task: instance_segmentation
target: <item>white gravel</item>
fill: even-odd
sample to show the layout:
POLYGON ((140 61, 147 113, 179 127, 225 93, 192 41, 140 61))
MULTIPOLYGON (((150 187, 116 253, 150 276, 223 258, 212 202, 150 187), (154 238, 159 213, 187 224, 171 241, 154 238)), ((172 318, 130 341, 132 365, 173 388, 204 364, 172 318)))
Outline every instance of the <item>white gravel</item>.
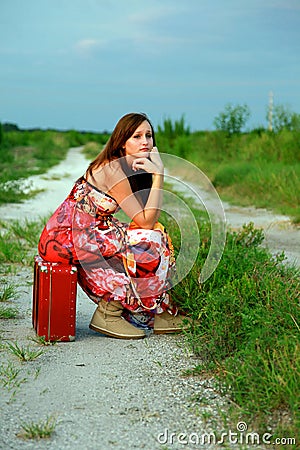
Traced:
MULTIPOLYGON (((76 341, 44 347, 45 353, 35 360, 22 363, 13 355, 3 350, 0 354, 0 360, 5 367, 9 361, 20 370, 19 379, 27 378, 15 391, 2 388, 0 404, 0 449, 51 449, 55 450, 92 449, 170 449, 194 448, 179 442, 181 433, 191 434, 197 433, 200 439, 203 432, 224 429, 219 410, 226 411, 227 400, 214 390, 213 381, 184 376, 184 371, 197 365, 197 359, 187 351, 183 336, 152 336, 147 339, 134 341, 120 340, 106 337, 89 330, 88 323, 95 307, 79 289, 77 300, 77 328, 76 341), (50 415, 55 415, 58 420, 52 439, 34 440, 24 440, 16 435, 21 432, 21 424, 44 420, 50 415)), ((19 304, 22 318, 1 322, 1 334, 4 339, 35 348, 37 344, 27 339, 36 337, 31 326, 31 288, 22 288, 19 304)), ((15 277, 16 284, 21 277, 23 283, 32 279, 31 271, 27 272, 15 277)), ((217 448, 206 444, 202 448, 217 448)))

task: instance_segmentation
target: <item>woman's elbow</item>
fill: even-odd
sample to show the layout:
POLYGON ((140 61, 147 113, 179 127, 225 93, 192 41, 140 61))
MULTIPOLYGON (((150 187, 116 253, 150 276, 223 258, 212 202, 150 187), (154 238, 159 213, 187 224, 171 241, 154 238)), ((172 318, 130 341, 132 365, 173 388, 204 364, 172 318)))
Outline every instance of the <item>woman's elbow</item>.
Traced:
POLYGON ((135 218, 134 217, 133 222, 137 228, 147 229, 149 230, 153 229, 155 224, 157 220, 146 218, 135 218))
POLYGON ((137 228, 146 229, 150 230, 154 228, 155 221, 154 223, 150 222, 152 223, 146 222, 142 222, 138 221, 140 222, 133 221, 135 225, 137 228))
POLYGON ((160 213, 159 209, 153 208, 148 208, 137 214, 132 219, 138 228, 149 229, 153 229, 155 225, 158 220, 160 213))
POLYGON ((141 228, 150 230, 154 228, 154 226, 155 222, 152 224, 146 224, 142 227, 141 228))

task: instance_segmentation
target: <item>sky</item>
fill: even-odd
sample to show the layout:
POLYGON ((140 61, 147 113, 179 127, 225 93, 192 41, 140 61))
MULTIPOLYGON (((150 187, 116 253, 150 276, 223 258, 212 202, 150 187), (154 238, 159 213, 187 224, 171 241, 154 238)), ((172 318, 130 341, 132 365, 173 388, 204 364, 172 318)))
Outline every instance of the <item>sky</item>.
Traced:
POLYGON ((249 106, 251 113, 248 128, 267 127, 266 117, 270 94, 273 93, 274 105, 282 105, 300 114, 300 0, 186 0, 181 2, 173 0, 0 0, 0 123, 15 123, 21 128, 37 128, 73 129, 98 132, 111 131, 121 116, 132 111, 147 113, 155 127, 163 124, 164 119, 179 120, 182 116, 192 131, 214 129, 213 121, 224 109, 227 104, 249 106))

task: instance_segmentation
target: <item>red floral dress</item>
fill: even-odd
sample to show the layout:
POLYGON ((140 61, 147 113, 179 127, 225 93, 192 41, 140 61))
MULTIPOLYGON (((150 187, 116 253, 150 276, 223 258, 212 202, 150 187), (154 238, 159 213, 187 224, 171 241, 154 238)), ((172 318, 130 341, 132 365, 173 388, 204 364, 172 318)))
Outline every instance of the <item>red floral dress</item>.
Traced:
POLYGON ((171 288, 170 274, 175 270, 175 263, 171 242, 162 225, 157 223, 153 230, 137 228, 133 223, 129 224, 121 222, 112 215, 118 210, 118 204, 112 197, 101 191, 81 177, 76 181, 72 190, 68 196, 49 219, 41 235, 38 247, 40 256, 47 261, 76 264, 78 268, 78 282, 87 295, 96 303, 102 298, 108 301, 113 300, 120 301, 128 313, 126 319, 132 321, 132 312, 144 314, 143 322, 148 324, 148 319, 153 317, 155 313, 160 313, 167 310, 172 314, 176 314, 177 308, 171 304, 167 290, 171 288))

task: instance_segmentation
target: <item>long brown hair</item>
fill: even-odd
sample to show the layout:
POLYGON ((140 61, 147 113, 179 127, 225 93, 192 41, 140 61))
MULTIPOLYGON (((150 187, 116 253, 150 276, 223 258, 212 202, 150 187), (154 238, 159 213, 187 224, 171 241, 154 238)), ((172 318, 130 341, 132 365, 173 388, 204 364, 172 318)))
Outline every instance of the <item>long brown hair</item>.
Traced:
POLYGON ((121 166, 126 176, 127 176, 133 192, 137 197, 145 205, 147 201, 150 189, 152 185, 152 175, 144 171, 134 172, 130 166, 126 163, 124 146, 126 142, 134 133, 137 128, 146 120, 148 121, 151 128, 153 140, 153 146, 156 145, 154 129, 146 114, 142 113, 128 113, 121 118, 116 125, 109 139, 104 148, 94 160, 89 165, 87 172, 93 179, 93 170, 98 168, 102 164, 120 158, 121 166))

